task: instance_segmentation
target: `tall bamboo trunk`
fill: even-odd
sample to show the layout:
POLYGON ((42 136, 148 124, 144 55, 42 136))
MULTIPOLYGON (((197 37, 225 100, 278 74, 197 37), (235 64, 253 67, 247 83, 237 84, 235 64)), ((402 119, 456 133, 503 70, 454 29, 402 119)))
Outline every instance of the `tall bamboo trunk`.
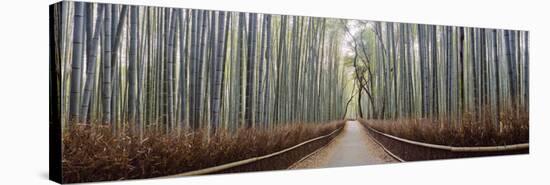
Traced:
POLYGON ((266 15, 266 56, 265 60, 266 66, 266 77, 264 103, 263 107, 264 105, 263 111, 264 109, 265 114, 263 117, 263 123, 269 125, 270 116, 272 115, 270 113, 271 111, 267 109, 270 107, 270 80, 271 80, 270 76, 271 54, 272 54, 271 47, 272 44, 271 39, 271 15, 266 15))
POLYGON ((212 90, 212 110, 211 117, 212 122, 211 129, 216 130, 220 125, 220 110, 221 102, 220 104, 222 77, 223 61, 225 61, 224 54, 223 45, 224 47, 225 25, 224 23, 225 19, 225 12, 219 12, 218 21, 218 28, 217 43, 216 50, 215 55, 216 53, 216 58, 214 64, 214 77, 212 82, 214 86, 212 90))
POLYGON ((75 2, 74 28, 73 35, 73 49, 72 64, 71 85, 70 108, 70 119, 69 123, 77 123, 80 119, 79 109, 81 92, 80 91, 82 64, 82 59, 83 37, 84 36, 83 25, 84 3, 80 2, 75 2))
POLYGON ((103 15, 104 5, 99 5, 98 9, 98 16, 93 34, 92 42, 90 46, 92 48, 88 51, 91 52, 87 54, 86 79, 84 93, 83 100, 81 108, 81 122, 83 123, 88 122, 88 113, 90 105, 90 99, 92 95, 94 81, 96 77, 95 78, 96 71, 95 73, 96 68, 95 65, 97 61, 97 51, 99 47, 99 42, 100 32, 102 28, 103 24, 103 19, 104 13, 103 15))
POLYGON ((111 48, 111 43, 112 39, 111 34, 112 29, 111 26, 112 23, 111 18, 112 11, 111 10, 112 5, 108 4, 104 6, 105 8, 104 32, 105 34, 102 59, 103 59, 103 113, 103 122, 107 124, 111 124, 111 69, 111 57, 112 53, 111 48))
POLYGON ((246 81, 246 93, 245 98, 246 96, 245 109, 245 123, 247 128, 251 128, 253 125, 253 121, 254 117, 253 113, 254 109, 253 103, 254 73, 255 69, 254 67, 256 56, 255 45, 256 47, 256 34, 257 20, 256 18, 257 14, 253 13, 249 13, 248 42, 248 46, 247 55, 248 53, 246 71, 247 71, 246 76, 247 80, 246 81))
MULTIPOLYGON (((130 47, 128 63, 128 86, 129 84, 128 93, 128 122, 131 124, 136 124, 136 113, 137 107, 136 103, 137 99, 137 71, 138 59, 137 55, 138 37, 138 6, 131 6, 130 19, 130 43, 129 47, 130 47)), ((141 125, 136 125, 135 131, 141 130, 141 125)))

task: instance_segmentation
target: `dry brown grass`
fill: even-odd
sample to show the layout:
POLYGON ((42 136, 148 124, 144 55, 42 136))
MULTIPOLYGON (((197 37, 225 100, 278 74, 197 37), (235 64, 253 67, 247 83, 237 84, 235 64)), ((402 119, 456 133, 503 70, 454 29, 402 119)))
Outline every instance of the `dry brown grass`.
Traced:
MULTIPOLYGON (((324 124, 296 124, 280 126, 270 130, 258 129, 240 129, 233 133, 221 131, 207 139, 205 130, 194 132, 184 132, 187 134, 164 134, 152 131, 144 133, 143 140, 129 132, 118 135, 112 135, 110 129, 101 126, 91 127, 83 127, 75 126, 64 131, 62 140, 63 144, 63 155, 62 166, 64 183, 146 178, 170 175, 195 170, 268 154, 293 146, 309 139, 328 134, 338 128, 343 126, 343 121, 324 124)), ((281 164, 273 163, 261 166, 251 166, 247 169, 243 168, 238 171, 276 169, 283 168, 295 159, 307 154, 311 147, 316 147, 319 143, 302 150, 297 150, 285 160, 276 159, 286 162, 281 164)))
POLYGON ((421 142, 451 146, 490 146, 516 144, 529 142, 529 116, 527 112, 519 113, 519 116, 513 116, 511 112, 501 114, 501 121, 498 125, 486 118, 476 121, 467 113, 461 120, 457 120, 450 122, 443 120, 421 119, 380 120, 360 120, 361 123, 368 125, 382 132, 402 138, 421 142))

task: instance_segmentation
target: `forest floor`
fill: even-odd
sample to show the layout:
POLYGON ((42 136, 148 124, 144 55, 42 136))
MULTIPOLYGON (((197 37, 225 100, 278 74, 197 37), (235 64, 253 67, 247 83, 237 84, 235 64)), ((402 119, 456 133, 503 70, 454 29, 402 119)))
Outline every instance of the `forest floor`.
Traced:
POLYGON ((311 156, 304 160, 293 165, 291 169, 317 168, 330 167, 355 166, 373 164, 391 163, 398 162, 389 155, 367 135, 365 128, 357 121, 347 121, 343 131, 326 146, 311 156))

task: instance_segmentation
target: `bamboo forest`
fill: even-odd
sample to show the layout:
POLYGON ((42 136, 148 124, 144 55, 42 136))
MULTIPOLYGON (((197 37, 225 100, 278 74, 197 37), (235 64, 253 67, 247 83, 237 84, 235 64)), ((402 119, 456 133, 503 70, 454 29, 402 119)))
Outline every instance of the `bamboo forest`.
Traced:
POLYGON ((327 167, 400 162, 422 160, 529 153, 529 31, 371 21, 299 16, 192 9, 63 1, 50 7, 50 56, 50 109, 55 109, 61 134, 62 182, 83 182, 271 170, 327 167))

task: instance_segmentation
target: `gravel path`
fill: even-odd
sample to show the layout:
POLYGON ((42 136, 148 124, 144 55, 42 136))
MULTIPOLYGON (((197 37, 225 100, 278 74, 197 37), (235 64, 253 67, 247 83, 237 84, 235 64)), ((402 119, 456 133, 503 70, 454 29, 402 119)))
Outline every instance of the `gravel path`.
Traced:
POLYGON ((392 163, 397 161, 390 156, 368 136, 363 126, 358 121, 348 121, 345 126, 344 130, 330 143, 319 151, 301 162, 291 167, 293 169, 314 168, 333 167, 352 166, 373 164, 392 163))

